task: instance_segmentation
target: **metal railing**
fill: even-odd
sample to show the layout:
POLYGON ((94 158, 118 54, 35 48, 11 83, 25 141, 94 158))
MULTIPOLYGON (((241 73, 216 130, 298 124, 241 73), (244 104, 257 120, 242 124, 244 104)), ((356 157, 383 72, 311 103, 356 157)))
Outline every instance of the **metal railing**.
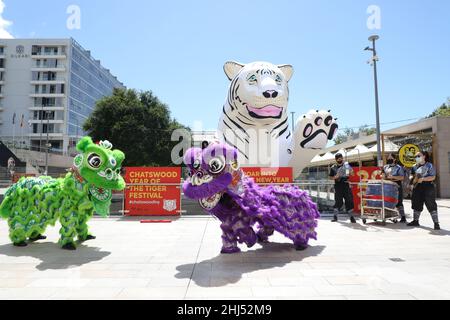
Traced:
POLYGON ((43 153, 47 152, 47 149, 50 154, 61 155, 66 155, 68 154, 64 153, 62 149, 50 148, 45 147, 45 142, 43 139, 42 145, 41 147, 32 145, 27 143, 20 143, 20 141, 12 142, 4 142, 5 145, 14 152, 14 151, 18 150, 31 151, 41 152, 43 153))
MULTIPOLYGON (((318 206, 320 213, 331 213, 334 202, 334 185, 332 182, 322 181, 313 182, 307 181, 309 182, 297 182, 290 184, 278 184, 281 185, 293 185, 298 187, 303 190, 307 191, 312 199, 318 206)), ((196 200, 192 200, 185 197, 182 192, 182 184, 132 184, 127 186, 127 188, 139 186, 156 186, 160 187, 165 186, 176 186, 180 191, 181 207, 178 213, 180 217, 192 216, 209 215, 200 206, 196 200)), ((113 194, 112 202, 110 211, 112 216, 123 216, 127 214, 125 210, 125 191, 122 192, 114 193, 113 194)), ((153 213, 149 212, 149 216, 153 213)))
MULTIPOLYGON (((334 201, 334 182, 330 181, 298 181, 293 183, 275 184, 258 184, 262 186, 269 185, 278 185, 283 186, 287 185, 296 186, 302 190, 307 191, 311 198, 318 206, 319 210, 323 213, 328 213, 333 211, 334 201)), ((169 184, 131 184, 127 185, 127 188, 136 187, 144 187, 148 186, 153 187, 172 187, 176 186, 180 191, 181 207, 179 213, 180 216, 209 215, 200 206, 197 200, 188 199, 182 192, 182 184, 169 184)), ((125 209, 125 192, 114 194, 111 210, 111 215, 125 215, 128 213, 125 209)), ((149 215, 153 214, 150 211, 149 215)))

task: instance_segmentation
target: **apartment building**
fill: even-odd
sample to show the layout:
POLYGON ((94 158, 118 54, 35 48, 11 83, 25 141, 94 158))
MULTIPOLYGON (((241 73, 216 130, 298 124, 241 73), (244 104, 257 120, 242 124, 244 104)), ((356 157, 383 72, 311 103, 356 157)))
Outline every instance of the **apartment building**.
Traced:
POLYGON ((44 150, 48 138, 52 150, 66 154, 75 148, 76 143, 85 133, 82 128, 85 121, 94 109, 96 103, 99 99, 112 93, 115 88, 124 88, 123 84, 107 69, 103 67, 100 61, 93 58, 90 53, 74 40, 70 39, 0 39, 0 136, 1 140, 29 147, 33 150, 44 150))

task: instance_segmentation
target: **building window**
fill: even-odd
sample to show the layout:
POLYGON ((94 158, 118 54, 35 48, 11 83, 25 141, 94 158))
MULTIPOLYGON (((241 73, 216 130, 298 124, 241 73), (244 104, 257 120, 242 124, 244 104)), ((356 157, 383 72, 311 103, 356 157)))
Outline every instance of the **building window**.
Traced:
POLYGON ((450 153, 449 151, 448 156, 449 170, 450 173, 450 153))
POLYGON ((55 133, 55 128, 54 124, 43 124, 43 133, 50 133, 55 133), (48 128, 48 132, 47 132, 47 128, 48 128))
POLYGON ((32 49, 32 55, 40 55, 41 53, 41 47, 39 46, 33 46, 32 49))
POLYGON ((57 55, 58 53, 58 48, 56 47, 45 47, 44 51, 46 55, 57 55))

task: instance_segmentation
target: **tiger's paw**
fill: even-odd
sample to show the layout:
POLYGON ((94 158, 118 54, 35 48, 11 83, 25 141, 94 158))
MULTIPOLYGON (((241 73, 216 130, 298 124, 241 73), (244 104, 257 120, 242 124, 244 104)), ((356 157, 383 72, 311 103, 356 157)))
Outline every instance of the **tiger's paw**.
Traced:
POLYGON ((332 116, 331 111, 326 111, 312 110, 298 120, 294 134, 295 148, 318 150, 324 149, 330 140, 333 140, 336 135, 339 128, 335 118, 332 116))

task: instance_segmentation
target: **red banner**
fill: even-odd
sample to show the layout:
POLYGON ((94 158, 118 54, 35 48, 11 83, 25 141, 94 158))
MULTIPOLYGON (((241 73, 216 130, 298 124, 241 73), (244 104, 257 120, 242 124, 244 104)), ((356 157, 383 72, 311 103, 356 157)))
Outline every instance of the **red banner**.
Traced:
POLYGON ((293 168, 260 168, 243 168, 244 173, 248 176, 253 178, 257 184, 286 184, 293 183, 293 168))
POLYGON ((180 214, 181 208, 181 194, 180 190, 181 178, 181 168, 177 167, 171 168, 157 168, 135 167, 126 167, 125 180, 127 184, 127 188, 125 192, 125 208, 126 215, 133 216, 175 216, 180 214))
POLYGON ((354 203, 355 207, 354 211, 357 213, 361 213, 361 192, 365 192, 366 186, 359 187, 358 184, 361 182, 366 182, 369 180, 381 180, 381 170, 377 167, 362 167, 361 170, 358 166, 354 168, 355 175, 350 178, 350 182, 352 183, 352 191, 354 199, 354 203))
POLYGON ((36 177, 36 175, 34 174, 14 174, 13 179, 12 177, 12 182, 15 183, 17 183, 22 177, 29 178, 36 177))

